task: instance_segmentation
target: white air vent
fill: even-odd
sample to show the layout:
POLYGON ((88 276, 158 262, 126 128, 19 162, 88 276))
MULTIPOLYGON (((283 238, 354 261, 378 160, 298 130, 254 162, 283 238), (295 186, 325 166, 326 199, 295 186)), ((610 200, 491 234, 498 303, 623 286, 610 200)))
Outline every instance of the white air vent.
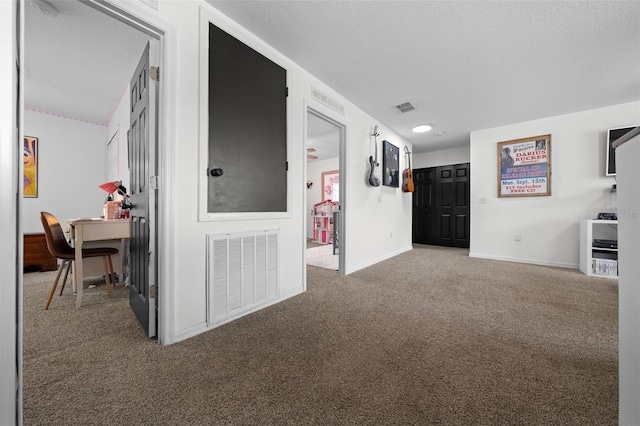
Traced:
POLYGON ((207 294, 208 298, 207 315, 207 325, 209 326, 236 318, 249 311, 278 298, 279 294, 279 281, 278 230, 238 234, 207 235, 207 294))
POLYGON ((405 113, 411 111, 415 109, 415 107, 408 102, 405 102, 395 106, 401 113, 405 113))
POLYGON ((311 97, 321 103, 334 110, 344 116, 344 105, 318 89, 312 86, 311 89, 311 97))

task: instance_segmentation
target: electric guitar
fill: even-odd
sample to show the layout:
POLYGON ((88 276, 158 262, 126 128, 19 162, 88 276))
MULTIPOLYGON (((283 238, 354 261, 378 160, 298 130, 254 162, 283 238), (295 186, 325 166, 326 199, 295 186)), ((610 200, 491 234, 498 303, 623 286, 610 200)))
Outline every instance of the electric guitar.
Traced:
POLYGON ((411 160, 410 153, 405 145, 404 150, 408 160, 408 166, 403 172, 403 183, 402 188, 403 192, 414 192, 414 185, 412 172, 411 165, 411 160))
POLYGON ((369 158, 370 167, 370 171, 368 180, 369 184, 373 187, 378 187, 380 184, 380 180, 378 177, 378 167, 379 167, 377 151, 377 136, 380 136, 377 132, 377 125, 376 125, 372 134, 371 134, 375 139, 374 145, 375 155, 375 161, 372 155, 369 158))

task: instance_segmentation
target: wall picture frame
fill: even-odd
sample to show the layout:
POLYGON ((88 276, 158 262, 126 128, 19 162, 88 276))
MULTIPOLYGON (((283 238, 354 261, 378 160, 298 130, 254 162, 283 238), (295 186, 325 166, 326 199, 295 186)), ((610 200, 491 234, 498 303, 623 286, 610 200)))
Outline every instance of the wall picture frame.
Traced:
POLYGON ((551 196, 551 135, 547 134, 497 143, 497 160, 498 180, 497 185, 498 197, 518 197, 551 196))
POLYGON ((322 192, 321 201, 330 200, 334 202, 339 202, 339 170, 332 170, 332 171, 321 172, 321 179, 322 185, 321 190, 322 192))
POLYGON ((635 125, 637 126, 632 126, 616 128, 608 129, 607 132, 607 146, 606 155, 605 172, 605 176, 616 176, 615 150, 612 145, 615 141, 623 136, 627 133, 639 126, 635 125))
POLYGON ((36 137, 25 136, 23 142, 23 198, 38 198, 38 160, 39 162, 38 153, 38 138, 36 137))
POLYGON ((383 144, 383 176, 382 183, 384 186, 395 187, 395 188, 399 187, 399 147, 384 139, 383 144))

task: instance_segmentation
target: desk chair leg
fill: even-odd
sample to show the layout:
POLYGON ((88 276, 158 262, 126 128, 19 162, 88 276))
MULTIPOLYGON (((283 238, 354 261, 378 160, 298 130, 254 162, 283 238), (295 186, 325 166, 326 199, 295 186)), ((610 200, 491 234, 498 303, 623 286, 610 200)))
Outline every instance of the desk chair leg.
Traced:
POLYGON ((108 262, 112 280, 113 287, 115 290, 116 285, 115 274, 112 262, 112 260, 111 256, 108 256, 108 262))
POLYGON ((65 259, 61 264, 59 269, 55 280, 52 287, 51 288, 48 298, 45 305, 45 311, 46 309, 47 311, 51 301, 54 294, 63 269, 64 269, 65 265, 65 264, 68 260, 65 259))
POLYGON ((67 264, 67 266, 63 280, 61 288, 59 295, 61 296, 63 292, 71 267, 72 260, 66 260, 67 264))
POLYGON ((107 293, 107 297, 111 297, 111 293, 110 286, 111 283, 110 272, 108 268, 107 258, 110 256, 103 256, 103 263, 105 274, 105 282, 107 293))

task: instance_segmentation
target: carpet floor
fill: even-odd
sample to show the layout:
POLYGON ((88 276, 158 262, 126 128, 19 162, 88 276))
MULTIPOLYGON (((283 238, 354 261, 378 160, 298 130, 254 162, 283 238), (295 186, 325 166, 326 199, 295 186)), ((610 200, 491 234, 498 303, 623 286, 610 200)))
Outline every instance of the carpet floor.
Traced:
POLYGON ((467 250, 415 245, 414 250, 347 276, 317 267, 308 267, 308 291, 295 297, 174 345, 161 346, 145 337, 128 306, 128 289, 118 286, 109 300, 104 295, 104 286, 88 289, 81 309, 75 309, 73 293, 55 296, 49 311, 42 309, 55 272, 25 274, 24 286, 24 425, 481 425, 616 425, 618 409, 617 281, 585 276, 574 270, 469 258, 467 250))

